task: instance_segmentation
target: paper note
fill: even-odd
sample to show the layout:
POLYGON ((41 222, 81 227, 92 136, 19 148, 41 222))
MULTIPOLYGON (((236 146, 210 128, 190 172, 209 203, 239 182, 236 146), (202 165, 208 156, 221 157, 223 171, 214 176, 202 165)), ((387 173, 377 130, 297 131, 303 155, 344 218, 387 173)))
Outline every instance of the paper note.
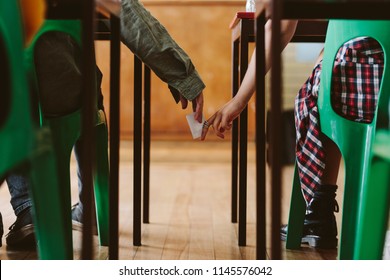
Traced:
POLYGON ((202 123, 199 123, 194 117, 195 113, 193 113, 186 115, 186 116, 192 135, 193 139, 197 139, 201 137, 204 120, 204 117, 202 117, 202 123))

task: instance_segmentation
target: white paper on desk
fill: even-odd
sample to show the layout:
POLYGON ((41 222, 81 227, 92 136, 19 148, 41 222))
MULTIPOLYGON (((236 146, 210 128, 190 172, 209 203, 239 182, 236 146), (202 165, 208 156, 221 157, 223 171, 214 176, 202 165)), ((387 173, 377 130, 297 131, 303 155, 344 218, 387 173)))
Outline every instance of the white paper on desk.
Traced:
POLYGON ((192 135, 193 139, 196 139, 201 137, 204 120, 204 118, 202 115, 202 123, 199 123, 194 117, 195 113, 193 111, 193 113, 186 115, 187 121, 189 125, 192 135))

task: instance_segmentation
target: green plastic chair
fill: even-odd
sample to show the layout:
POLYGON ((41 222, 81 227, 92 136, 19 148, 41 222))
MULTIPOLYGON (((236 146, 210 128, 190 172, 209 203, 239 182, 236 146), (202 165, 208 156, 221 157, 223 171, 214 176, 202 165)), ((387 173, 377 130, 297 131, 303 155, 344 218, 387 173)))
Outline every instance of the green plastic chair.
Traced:
MULTIPOLYGON (((40 117, 42 126, 50 128, 52 134, 53 142, 57 163, 59 178, 60 191, 63 202, 60 206, 51 211, 60 213, 66 224, 66 228, 65 232, 68 243, 69 249, 73 250, 72 241, 71 206, 70 181, 70 165, 71 153, 76 141, 80 138, 81 132, 81 120, 82 116, 81 109, 75 112, 64 116, 58 117, 45 118, 41 112, 40 117)), ((97 159, 94 168, 94 185, 98 230, 100 245, 107 246, 109 241, 109 175, 108 152, 108 133, 105 115, 103 111, 97 109, 96 114, 95 134, 96 138, 97 159)), ((39 88, 34 64, 34 52, 37 41, 41 36, 47 32, 63 32, 68 34, 81 46, 81 22, 78 20, 46 20, 41 28, 33 39, 31 43, 25 51, 25 65, 39 95, 39 88)))
MULTIPOLYGON (((390 81, 390 73, 387 68, 387 55, 390 50, 390 21, 346 20, 331 20, 328 27, 325 45, 321 77, 321 83, 318 104, 322 132, 336 143, 342 154, 345 165, 345 176, 344 197, 338 257, 342 259, 353 259, 356 245, 356 229, 362 218, 360 212, 361 199, 364 195, 368 180, 368 175, 372 145, 374 140, 378 113, 386 114, 388 105, 390 81), (385 56, 385 66, 379 96, 379 104, 373 122, 369 124, 360 123, 348 120, 340 116, 332 109, 330 96, 332 71, 335 57, 339 49, 346 41, 361 36, 368 36, 377 40, 382 46, 385 56)), ((305 211, 305 203, 300 189, 300 185, 296 168, 291 200, 286 249, 300 249, 305 211)))
POLYGON ((388 224, 390 204, 390 149, 389 145, 390 141, 390 131, 386 130, 377 131, 373 147, 371 164, 367 187, 363 191, 362 201, 360 211, 360 221, 357 227, 356 248, 354 255, 354 259, 373 260, 378 260, 382 259, 386 233, 388 228, 388 224))
POLYGON ((65 248, 66 242, 63 234, 65 226, 59 215, 50 213, 50 209, 57 207, 61 204, 61 198, 57 188, 58 184, 55 167, 55 160, 51 142, 51 136, 49 128, 40 128, 38 122, 34 122, 32 115, 29 88, 23 65, 23 35, 18 1, 0 0, 0 65, 1 79, 0 95, 2 99, 0 123, 0 178, 3 179, 10 172, 17 172, 30 177, 32 186, 31 193, 33 204, 33 219, 36 230, 35 232, 38 246, 38 258, 43 259, 67 259, 69 255, 65 248))

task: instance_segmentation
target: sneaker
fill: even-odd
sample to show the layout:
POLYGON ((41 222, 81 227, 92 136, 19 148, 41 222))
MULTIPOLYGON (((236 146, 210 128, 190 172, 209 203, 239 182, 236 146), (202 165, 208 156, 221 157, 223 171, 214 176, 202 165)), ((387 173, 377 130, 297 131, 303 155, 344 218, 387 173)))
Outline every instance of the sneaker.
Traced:
POLYGON ((6 236, 6 241, 8 246, 13 247, 25 248, 26 247, 35 247, 36 245, 34 226, 32 219, 32 207, 30 207, 25 209, 17 216, 16 220, 10 227, 9 232, 6 236))
MULTIPOLYGON (((73 205, 71 209, 72 223, 72 229, 78 231, 82 231, 83 226, 82 219, 83 214, 80 206, 79 203, 77 203, 73 205)), ((92 227, 92 234, 94 235, 98 235, 96 224, 96 222, 92 227)))

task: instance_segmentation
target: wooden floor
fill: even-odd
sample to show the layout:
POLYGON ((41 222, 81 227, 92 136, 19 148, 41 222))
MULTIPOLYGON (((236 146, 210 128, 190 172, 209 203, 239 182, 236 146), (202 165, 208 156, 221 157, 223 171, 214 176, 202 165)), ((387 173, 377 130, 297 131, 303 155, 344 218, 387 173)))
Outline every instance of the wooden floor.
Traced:
MULTIPOLYGON (((172 142, 166 141, 151 143, 151 204, 150 224, 143 224, 142 233, 142 246, 136 247, 132 245, 132 142, 121 141, 120 186, 120 215, 119 258, 126 260, 136 259, 141 260, 159 259, 178 260, 211 260, 215 259, 248 260, 255 259, 255 215, 254 186, 255 180, 254 145, 250 143, 248 150, 248 201, 247 246, 241 248, 237 244, 237 225, 230 222, 230 155, 230 145, 228 141, 214 142, 172 142)), ((315 250, 305 247, 300 250, 294 251, 283 250, 282 255, 283 259, 337 259, 337 250, 315 250)), ((283 171, 282 222, 287 222, 293 166, 286 166, 283 171)), ((9 195, 7 187, 4 183, 0 191, 0 210, 3 215, 5 234, 15 218, 9 202, 9 195)), ((36 251, 18 251, 8 250, 3 236, 3 245, 0 249, 0 259, 37 259, 36 251)), ((76 165, 73 158, 71 166, 72 182, 72 200, 77 201, 76 165)), ((81 233, 73 231, 75 259, 80 259, 81 241, 81 233)), ((96 259, 107 259, 108 247, 99 247, 95 239, 94 255, 96 259)), ((337 219, 339 224, 340 218, 339 212, 337 219)), ((344 179, 341 173, 340 182, 344 179)), ((338 201, 342 201, 339 194, 338 201)), ((338 193, 343 193, 341 188, 338 193)))

